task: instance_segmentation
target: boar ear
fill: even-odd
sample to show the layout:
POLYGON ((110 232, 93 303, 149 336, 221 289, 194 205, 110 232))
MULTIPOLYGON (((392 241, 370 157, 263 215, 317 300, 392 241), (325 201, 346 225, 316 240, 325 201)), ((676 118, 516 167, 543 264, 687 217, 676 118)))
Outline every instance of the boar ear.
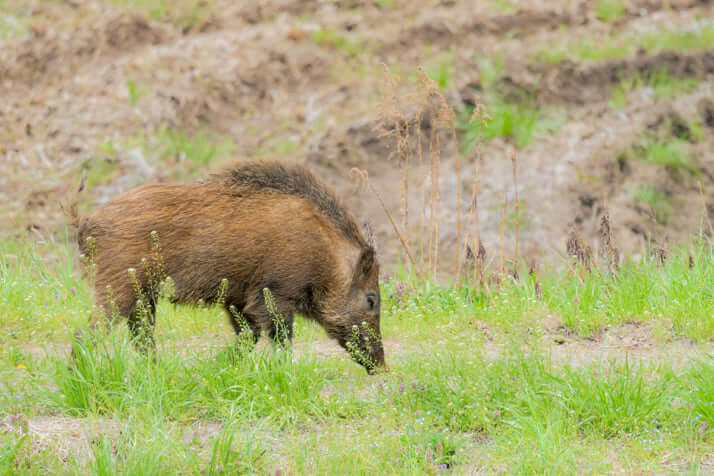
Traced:
POLYGON ((371 224, 368 220, 363 223, 363 229, 366 241, 368 246, 376 250, 376 244, 371 224))
POLYGON ((353 283, 361 283, 369 276, 376 261, 376 254, 374 249, 370 246, 365 246, 361 251, 355 269, 353 279, 353 283))

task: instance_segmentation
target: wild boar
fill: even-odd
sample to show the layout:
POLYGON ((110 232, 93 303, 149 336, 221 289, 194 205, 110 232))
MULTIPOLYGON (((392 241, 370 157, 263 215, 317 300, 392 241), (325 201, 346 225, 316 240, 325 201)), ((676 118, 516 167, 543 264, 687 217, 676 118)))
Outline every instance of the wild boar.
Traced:
POLYGON ((221 301, 236 332, 240 334, 242 318, 248 324, 256 342, 264 330, 271 339, 292 342, 294 315, 298 313, 317 322, 370 373, 386 367, 380 327, 379 265, 373 244, 365 236, 353 215, 331 189, 305 166, 274 161, 243 161, 225 168, 196 183, 143 185, 122 194, 85 217, 76 217, 79 247, 83 255, 91 255, 94 264, 95 300, 104 317, 93 316, 91 326, 112 313, 125 317, 136 341, 143 336, 153 346, 153 328, 159 282, 157 269, 172 280, 174 289, 172 300, 178 303, 215 303, 221 293, 221 281, 228 280, 221 301), (274 313, 269 312, 264 295, 266 287, 274 297, 274 313), (284 336, 280 336, 274 321, 276 313, 284 318, 284 336), (230 312, 232 305, 238 314, 230 312))

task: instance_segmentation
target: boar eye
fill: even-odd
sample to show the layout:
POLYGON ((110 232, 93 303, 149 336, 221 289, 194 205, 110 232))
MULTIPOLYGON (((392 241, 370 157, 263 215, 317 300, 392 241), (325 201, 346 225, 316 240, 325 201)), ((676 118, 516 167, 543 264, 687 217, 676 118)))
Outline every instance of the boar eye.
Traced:
POLYGON ((377 305, 378 301, 378 297, 377 295, 373 293, 369 293, 366 297, 366 302, 368 311, 374 311, 377 305))

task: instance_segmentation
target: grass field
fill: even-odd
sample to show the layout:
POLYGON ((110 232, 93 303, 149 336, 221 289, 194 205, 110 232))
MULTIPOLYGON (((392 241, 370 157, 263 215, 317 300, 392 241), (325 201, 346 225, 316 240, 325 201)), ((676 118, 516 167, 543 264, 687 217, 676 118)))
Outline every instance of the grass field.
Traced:
POLYGON ((714 298, 714 248, 709 241, 671 252, 664 264, 653 258, 623 263, 616 275, 560 270, 521 271, 519 280, 505 276, 490 296, 476 289, 419 282, 403 274, 382 277, 383 331, 389 372, 370 377, 327 339, 320 327, 299 319, 292 351, 276 350, 267 342, 243 357, 224 316, 217 309, 178 307, 162 301, 158 313, 158 353, 156 361, 135 352, 122 325, 96 341, 78 342, 76 365, 68 367, 67 353, 74 328, 85 325, 91 298, 87 282, 80 276, 72 248, 63 243, 28 244, 4 240, 0 265, 0 311, 4 317, 0 358, 0 472, 8 474, 466 474, 527 474, 640 473, 705 474, 712 470, 714 445, 714 298), (610 345, 607 338, 629 330, 630 345, 610 345))
POLYGON ((714 19, 710 2, 700 0, 490 1, 341 1, 117 0, 89 1, 0 0, 0 329, 0 475, 70 475, 261 474, 270 475, 484 475, 714 474, 714 19), (273 158, 304 163, 333 186, 360 223, 370 223, 381 263, 382 332, 389 371, 370 376, 316 324, 299 317, 291 349, 277 349, 265 339, 249 353, 219 308, 159 303, 155 359, 135 352, 125 325, 72 342, 76 329, 86 329, 93 300, 91 280, 83 276, 75 242, 62 207, 77 198, 80 216, 139 184, 198 181, 233 159, 273 158), (74 196, 83 173, 86 185, 81 196, 74 196))

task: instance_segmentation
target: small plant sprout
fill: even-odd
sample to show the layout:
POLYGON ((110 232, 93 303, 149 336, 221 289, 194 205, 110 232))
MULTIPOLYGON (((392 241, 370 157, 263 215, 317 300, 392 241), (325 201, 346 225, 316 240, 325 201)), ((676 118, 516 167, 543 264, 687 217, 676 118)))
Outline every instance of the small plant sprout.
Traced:
POLYGON ((263 291, 266 307, 275 328, 274 341, 278 349, 286 350, 286 346, 291 336, 289 328, 282 314, 278 312, 273 295, 267 287, 262 290, 263 291))
MULTIPOLYGON (((368 371, 370 373, 376 369, 377 365, 365 348, 369 348, 370 344, 370 335, 368 331, 370 329, 366 322, 362 322, 362 326, 365 331, 363 335, 357 325, 353 325, 351 331, 350 336, 346 344, 346 347, 349 354, 354 360, 364 366, 368 371)), ((376 334, 372 333, 373 338, 376 340, 376 334)))

